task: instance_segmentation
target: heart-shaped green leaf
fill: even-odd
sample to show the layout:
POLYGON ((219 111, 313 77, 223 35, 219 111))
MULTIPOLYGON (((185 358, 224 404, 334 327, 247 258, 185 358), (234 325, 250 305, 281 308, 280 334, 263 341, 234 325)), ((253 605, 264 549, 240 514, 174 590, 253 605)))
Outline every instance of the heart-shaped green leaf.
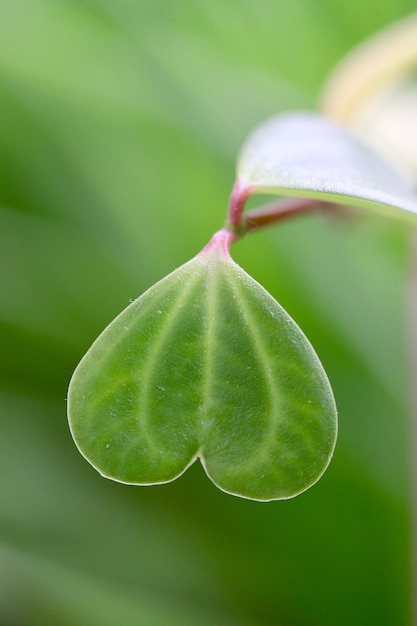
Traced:
POLYGON ((224 491, 247 498, 264 501, 289 498, 305 490, 317 481, 329 463, 335 445, 337 426, 335 403, 327 377, 312 347, 297 326, 272 297, 231 259, 222 241, 221 231, 203 252, 158 283, 136 300, 112 322, 91 347, 75 371, 69 388, 68 407, 71 432, 80 451, 103 476, 128 484, 147 485, 169 482, 177 477, 198 458, 213 482, 224 491))
POLYGON ((254 131, 243 147, 238 164, 239 185, 247 191, 246 195, 261 193, 307 197, 356 206, 386 214, 408 216, 417 222, 417 197, 413 184, 342 128, 320 116, 312 113, 288 113, 274 117, 254 131))

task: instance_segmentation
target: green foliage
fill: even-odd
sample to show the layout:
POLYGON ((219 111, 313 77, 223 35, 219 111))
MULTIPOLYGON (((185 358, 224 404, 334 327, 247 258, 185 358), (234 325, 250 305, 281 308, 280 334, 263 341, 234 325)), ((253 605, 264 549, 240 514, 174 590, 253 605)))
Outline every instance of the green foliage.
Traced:
POLYGON ((226 492, 261 501, 289 498, 303 491, 317 481, 329 462, 336 440, 336 411, 329 383, 314 351, 299 329, 273 298, 230 259, 223 248, 220 236, 202 253, 158 283, 135 301, 106 329, 84 357, 72 378, 68 398, 68 408, 72 433, 80 450, 102 475, 125 483, 146 485, 172 481, 198 458, 214 483, 226 492))
MULTIPOLYGON (((315 483, 328 465, 336 442, 337 420, 333 396, 325 374, 311 346, 276 301, 231 260, 228 248, 235 235, 225 230, 217 233, 204 251, 138 298, 111 324, 90 349, 73 375, 68 398, 68 413, 72 434, 81 452, 102 475, 127 484, 148 485, 171 482, 199 458, 211 480, 226 492, 255 500, 266 501, 291 498, 315 483)), ((291 113, 273 118, 256 130, 245 144, 238 165, 238 182, 231 200, 229 226, 240 230, 243 208, 241 198, 254 193, 292 194, 318 200, 345 202, 383 213, 416 216, 417 198, 411 183, 342 129, 315 114, 291 113)), ((253 212, 246 217, 249 225, 253 212)), ((274 213, 267 207, 268 217, 274 213)))
POLYGON ((341 3, 337 0, 278 2, 274 0, 156 2, 120 0, 16 0, 0 4, 0 341, 2 351, 0 401, 0 623, 37 626, 192 625, 247 626, 408 625, 411 594, 411 486, 409 334, 410 233, 399 222, 363 213, 359 220, 328 220, 322 215, 306 217, 249 237, 234 246, 233 257, 275 296, 307 334, 327 370, 339 404, 339 440, 331 466, 316 486, 299 498, 264 505, 226 496, 213 486, 197 463, 171 485, 142 490, 103 480, 78 454, 67 428, 65 400, 69 378, 94 337, 138 294, 197 253, 223 220, 234 173, 235 156, 243 139, 258 122, 283 110, 313 108, 326 73, 356 43, 415 7, 410 0, 341 3))

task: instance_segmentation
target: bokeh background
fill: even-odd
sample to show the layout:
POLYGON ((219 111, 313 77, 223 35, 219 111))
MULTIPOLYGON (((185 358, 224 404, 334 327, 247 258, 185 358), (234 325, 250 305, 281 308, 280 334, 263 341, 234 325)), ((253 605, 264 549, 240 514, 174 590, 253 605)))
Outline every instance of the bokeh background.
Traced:
POLYGON ((247 134, 266 117, 283 110, 316 108, 322 82, 332 68, 353 45, 415 8, 414 0, 350 0, 175 0, 0 0, 0 624, 6 626, 328 626, 404 626, 411 623, 411 388, 409 340, 410 231, 402 224, 376 217, 330 218, 324 215, 307 216, 251 236, 233 247, 233 257, 272 293, 302 327, 320 355, 333 385, 340 414, 339 440, 334 459, 321 482, 295 500, 260 504, 226 495, 213 486, 197 463, 173 484, 150 488, 128 487, 102 479, 77 452, 67 428, 65 400, 70 374, 93 340, 121 309, 157 280, 196 254, 223 222, 233 181, 236 155, 247 134))

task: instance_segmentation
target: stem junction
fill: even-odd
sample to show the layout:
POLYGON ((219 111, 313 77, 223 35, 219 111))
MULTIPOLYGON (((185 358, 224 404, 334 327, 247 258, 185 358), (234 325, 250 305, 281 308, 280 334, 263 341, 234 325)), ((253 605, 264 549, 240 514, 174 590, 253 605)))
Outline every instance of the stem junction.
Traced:
POLYGON ((297 197, 286 197, 256 208, 250 210, 244 214, 245 205, 247 200, 254 191, 253 187, 247 186, 238 180, 233 189, 230 200, 228 218, 224 229, 234 232, 235 237, 231 242, 237 240, 250 232, 288 218, 297 216, 313 210, 331 210, 333 213, 342 211, 342 207, 336 204, 316 199, 297 197))

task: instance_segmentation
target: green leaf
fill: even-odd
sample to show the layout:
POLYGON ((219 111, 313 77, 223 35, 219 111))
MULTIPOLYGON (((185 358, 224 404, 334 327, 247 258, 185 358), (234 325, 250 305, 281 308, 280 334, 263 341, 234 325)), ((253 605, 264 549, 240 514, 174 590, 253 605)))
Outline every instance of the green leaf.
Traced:
POLYGON ((199 457, 211 481, 224 491, 247 498, 264 501, 293 497, 315 483, 325 470, 333 453, 337 430, 336 409, 328 379, 311 345, 290 317, 266 291, 233 262, 219 237, 215 236, 210 244, 197 256, 148 290, 116 318, 94 343, 77 368, 70 383, 68 407, 71 432, 80 451, 103 476, 128 484, 147 485, 172 481, 199 457))
POLYGON ((417 196, 411 182, 404 177, 344 129, 316 114, 297 112, 275 116, 254 131, 243 147, 238 164, 238 177, 241 187, 249 191, 249 195, 256 193, 266 193, 314 198, 320 200, 357 206, 377 212, 396 216, 403 215, 417 222, 417 196))

